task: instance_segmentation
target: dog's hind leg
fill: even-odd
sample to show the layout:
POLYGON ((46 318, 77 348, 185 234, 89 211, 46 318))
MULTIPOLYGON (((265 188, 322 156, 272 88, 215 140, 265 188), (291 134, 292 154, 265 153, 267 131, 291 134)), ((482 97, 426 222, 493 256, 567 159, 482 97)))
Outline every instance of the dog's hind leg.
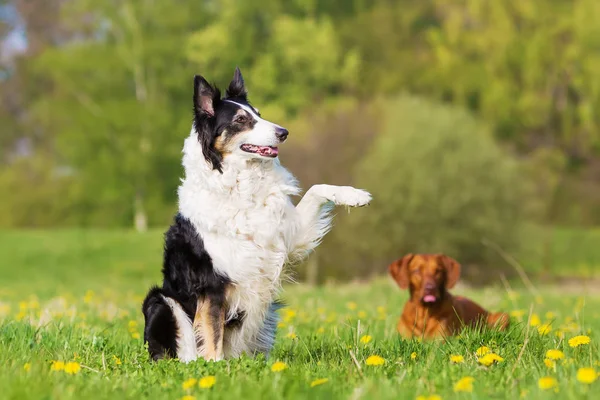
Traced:
POLYGON ((199 299, 197 306, 193 324, 198 350, 200 355, 207 360, 218 361, 224 358, 223 348, 225 321, 225 300, 224 302, 225 293, 207 295, 199 299))
POLYGON ((144 301, 142 308, 145 319, 144 340, 148 345, 148 350, 152 359, 157 360, 164 358, 178 357, 183 362, 187 362, 197 359, 196 350, 191 320, 178 302, 172 298, 165 295, 162 289, 154 287, 149 292, 144 301))
POLYGON ((331 226, 331 217, 330 212, 334 205, 343 205, 353 207, 361 207, 369 204, 371 200, 371 195, 366 191, 347 186, 337 186, 320 184, 312 186, 306 193, 296 207, 298 213, 300 218, 300 230, 295 248, 291 255, 293 261, 306 257, 314 248, 318 246, 323 237, 327 234, 331 226))
POLYGON ((487 317, 487 323, 488 327, 497 329, 501 331, 505 330, 509 327, 510 323, 510 318, 508 314, 501 312, 496 313, 490 313, 487 317))

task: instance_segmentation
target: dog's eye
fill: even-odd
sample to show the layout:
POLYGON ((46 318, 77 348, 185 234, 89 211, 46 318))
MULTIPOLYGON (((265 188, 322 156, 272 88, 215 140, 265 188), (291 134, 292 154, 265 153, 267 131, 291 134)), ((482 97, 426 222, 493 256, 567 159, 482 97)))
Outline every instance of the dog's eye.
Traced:
POLYGON ((247 116, 242 114, 243 115, 240 115, 236 116, 234 121, 237 123, 244 123, 248 121, 248 117, 247 116))

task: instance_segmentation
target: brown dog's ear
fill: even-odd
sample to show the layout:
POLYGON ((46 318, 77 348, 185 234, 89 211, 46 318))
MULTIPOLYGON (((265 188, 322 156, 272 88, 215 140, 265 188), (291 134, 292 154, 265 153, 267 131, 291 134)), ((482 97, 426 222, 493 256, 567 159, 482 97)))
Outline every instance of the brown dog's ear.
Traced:
POLYGON ((408 267, 411 261, 414 256, 411 252, 402 258, 393 262, 389 266, 389 271, 391 275, 396 281, 400 288, 404 289, 408 288, 409 284, 409 280, 408 267))
POLYGON ((461 266, 457 261, 450 257, 445 255, 439 255, 438 258, 441 263, 445 267, 446 271, 447 278, 446 283, 446 288, 450 289, 454 287, 460 277, 461 270, 461 266))

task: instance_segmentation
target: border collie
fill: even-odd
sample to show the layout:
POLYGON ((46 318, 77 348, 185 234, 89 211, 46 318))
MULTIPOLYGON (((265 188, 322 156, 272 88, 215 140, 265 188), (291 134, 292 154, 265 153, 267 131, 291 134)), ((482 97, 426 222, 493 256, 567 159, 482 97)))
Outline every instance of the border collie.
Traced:
POLYGON ((278 162, 278 146, 289 136, 286 129, 262 118, 258 110, 249 103, 241 71, 237 69, 223 99, 219 90, 199 75, 194 78, 194 121, 190 136, 185 141, 183 151, 184 177, 178 190, 179 211, 165 236, 162 287, 153 287, 145 298, 142 308, 145 319, 144 339, 152 359, 176 357, 184 363, 201 357, 207 360, 219 360, 247 354, 268 353, 273 346, 277 321, 278 298, 284 265, 300 261, 316 247, 330 228, 331 220, 329 213, 333 205, 364 206, 370 202, 371 194, 348 186, 315 185, 308 190, 296 207, 289 198, 300 193, 296 179, 278 162))

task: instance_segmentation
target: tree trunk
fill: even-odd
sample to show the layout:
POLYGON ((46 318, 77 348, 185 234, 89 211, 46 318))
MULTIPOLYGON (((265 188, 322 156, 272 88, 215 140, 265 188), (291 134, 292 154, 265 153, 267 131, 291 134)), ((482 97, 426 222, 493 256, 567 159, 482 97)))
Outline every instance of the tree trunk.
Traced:
POLYGON ((148 228, 147 215, 144 207, 144 203, 142 194, 138 192, 135 196, 134 203, 134 226, 137 232, 146 232, 148 228))

